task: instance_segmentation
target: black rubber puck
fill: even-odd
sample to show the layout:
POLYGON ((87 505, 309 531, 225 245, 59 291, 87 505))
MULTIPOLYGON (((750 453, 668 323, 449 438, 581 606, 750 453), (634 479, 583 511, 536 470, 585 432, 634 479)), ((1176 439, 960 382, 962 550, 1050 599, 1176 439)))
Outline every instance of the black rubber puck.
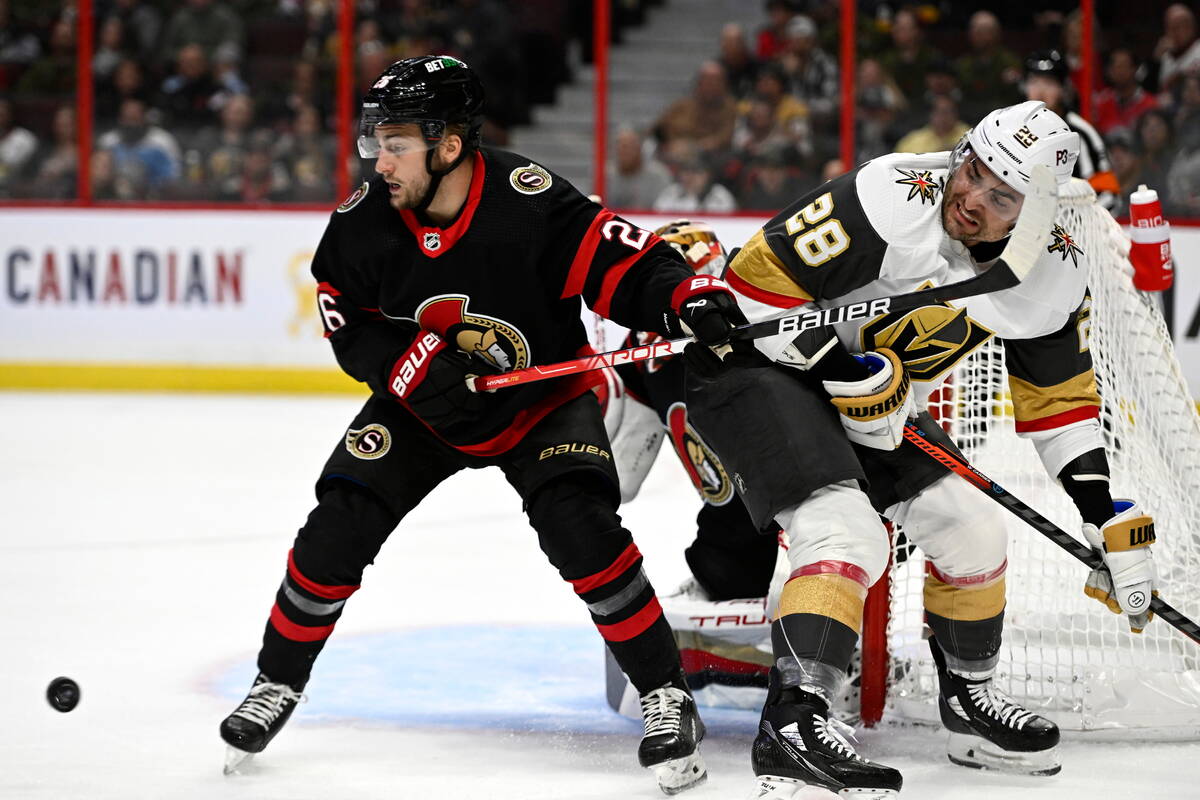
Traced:
POLYGON ((58 677, 49 683, 46 694, 49 704, 58 711, 64 713, 72 711, 79 703, 81 693, 78 684, 72 679, 65 677, 58 677))

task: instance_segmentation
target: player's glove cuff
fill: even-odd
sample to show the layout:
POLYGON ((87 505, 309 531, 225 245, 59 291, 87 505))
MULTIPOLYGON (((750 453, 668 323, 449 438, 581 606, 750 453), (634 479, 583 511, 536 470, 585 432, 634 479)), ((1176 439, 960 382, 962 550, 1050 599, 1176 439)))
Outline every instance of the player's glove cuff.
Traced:
POLYGON ((880 450, 895 450, 902 442, 905 422, 915 413, 915 403, 910 390, 910 379, 899 357, 888 348, 855 356, 872 373, 865 379, 853 381, 821 381, 840 413, 840 419, 849 439, 858 444, 880 450))
POLYGON ((1091 571, 1085 587, 1084 594, 1103 603, 1114 613, 1125 613, 1129 618, 1131 629, 1137 633, 1154 617, 1150 607, 1152 597, 1157 593, 1154 587, 1156 576, 1151 547, 1155 540, 1153 519, 1142 512, 1132 500, 1113 500, 1115 515, 1100 527, 1085 523, 1082 529, 1083 535, 1095 552, 1103 558, 1105 567, 1091 571))

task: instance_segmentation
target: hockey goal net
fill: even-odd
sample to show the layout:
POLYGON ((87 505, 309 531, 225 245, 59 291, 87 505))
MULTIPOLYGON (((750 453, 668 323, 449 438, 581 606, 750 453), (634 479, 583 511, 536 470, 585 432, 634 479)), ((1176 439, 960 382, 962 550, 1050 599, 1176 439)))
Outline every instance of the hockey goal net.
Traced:
MULTIPOLYGON (((1006 619, 996 683, 1014 699, 1056 721, 1062 729, 1107 738, 1200 738, 1200 646, 1157 619, 1140 635, 1130 634, 1124 617, 1111 614, 1081 592, 1088 569, 1038 533, 1008 514, 1010 532, 1006 619)), ((1200 422, 1154 296, 1133 289, 1126 234, 1100 206, 1088 184, 1075 179, 1060 201, 1059 223, 1077 239, 1091 267, 1092 314, 1090 344, 1103 403, 1101 416, 1112 472, 1113 496, 1133 498, 1154 516, 1159 537, 1154 549, 1162 596, 1192 620, 1200 617, 1200 422)), ((965 361, 931 403, 931 410, 977 468, 1063 529, 1077 536, 1082 522, 1066 494, 1048 477, 1032 444, 1015 434, 1002 348, 991 341, 965 361)), ((870 724, 881 719, 937 722, 937 675, 925 640, 922 600, 925 560, 919 550, 894 549, 890 570, 872 591, 864 627, 863 721, 870 724)))

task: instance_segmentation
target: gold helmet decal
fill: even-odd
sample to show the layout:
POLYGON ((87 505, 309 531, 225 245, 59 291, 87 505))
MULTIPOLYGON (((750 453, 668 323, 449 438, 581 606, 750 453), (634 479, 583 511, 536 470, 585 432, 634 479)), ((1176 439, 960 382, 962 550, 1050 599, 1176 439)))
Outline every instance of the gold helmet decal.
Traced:
POLYGON ((715 506, 722 506, 729 502, 733 495, 733 486, 724 468, 713 452, 687 421, 686 406, 678 401, 668 408, 667 423, 673 445, 695 487, 705 502, 715 506))
POLYGON ((415 316, 421 328, 433 331, 468 354, 477 354, 501 371, 520 369, 530 365, 530 350, 527 338, 516 327, 493 317, 468 313, 469 298, 464 295, 439 295, 426 300, 417 308, 415 316))
POLYGON ((685 260, 698 274, 719 275, 726 263, 726 253, 713 228, 707 224, 686 219, 677 219, 655 230, 655 234, 659 236, 683 256, 685 260))
POLYGON ((898 355, 913 381, 931 381, 952 367, 994 334, 968 316, 965 308, 959 309, 944 305, 922 307, 909 312, 884 315, 869 322, 861 330, 861 346, 864 351, 888 348, 898 355))

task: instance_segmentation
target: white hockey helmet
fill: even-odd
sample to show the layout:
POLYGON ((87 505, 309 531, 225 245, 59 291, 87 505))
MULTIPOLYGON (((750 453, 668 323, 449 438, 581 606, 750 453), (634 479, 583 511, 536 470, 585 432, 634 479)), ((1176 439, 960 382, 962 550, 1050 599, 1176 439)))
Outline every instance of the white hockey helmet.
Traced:
POLYGON ((992 111, 966 133, 953 152, 951 159, 951 171, 958 167, 968 149, 1001 180, 1023 194, 1027 191, 1031 167, 1036 164, 1043 164, 1053 169, 1059 188, 1070 180, 1080 149, 1079 135, 1070 129, 1060 116, 1047 108, 1041 101, 1027 101, 992 111))

